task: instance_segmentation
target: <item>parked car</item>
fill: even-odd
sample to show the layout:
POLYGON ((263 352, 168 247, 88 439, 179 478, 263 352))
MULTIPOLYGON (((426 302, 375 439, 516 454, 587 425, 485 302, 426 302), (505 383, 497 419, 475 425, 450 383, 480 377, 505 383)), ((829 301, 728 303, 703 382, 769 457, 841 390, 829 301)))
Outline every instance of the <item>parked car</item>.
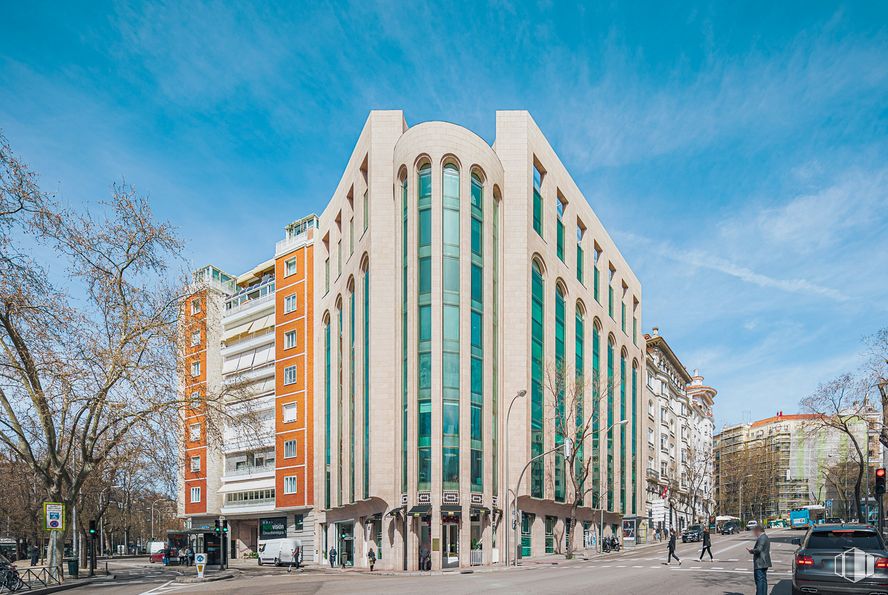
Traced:
POLYGON ((739 523, 732 521, 730 521, 723 524, 720 531, 721 535, 726 535, 735 534, 739 532, 739 523))
POLYGON ((824 520, 825 525, 826 524, 843 524, 844 520, 838 517, 829 517, 824 520))
POLYGON ((746 526, 746 530, 749 531, 758 526, 759 525, 757 521, 755 520, 748 521, 748 522, 746 526))
POLYGON ((169 552, 169 564, 179 564, 178 551, 174 548, 163 548, 149 555, 149 563, 162 563, 164 557, 167 552, 169 552))
POLYGON ((681 538, 683 543, 690 542, 697 542, 702 540, 703 533, 704 529, 703 525, 699 524, 692 524, 682 532, 681 538))
POLYGON ((768 528, 785 528, 789 525, 785 519, 773 519, 768 522, 768 528))
POLYGON ((884 541, 875 528, 861 524, 837 526, 822 524, 811 527, 803 538, 796 538, 791 541, 800 547, 796 550, 793 560, 792 593, 796 595, 807 592, 856 593, 888 593, 888 552, 884 541), (862 552, 871 556, 872 563, 859 564, 862 552), (851 551, 855 548, 860 551, 851 551))

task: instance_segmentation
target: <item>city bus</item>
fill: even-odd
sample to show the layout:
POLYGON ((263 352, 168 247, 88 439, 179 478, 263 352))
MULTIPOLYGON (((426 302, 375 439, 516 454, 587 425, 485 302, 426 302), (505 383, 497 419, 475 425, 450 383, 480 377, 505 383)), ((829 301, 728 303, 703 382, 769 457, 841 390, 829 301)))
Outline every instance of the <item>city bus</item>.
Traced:
POLYGON ((793 529, 806 529, 815 524, 822 524, 826 516, 826 510, 824 506, 820 505, 809 505, 791 510, 790 515, 790 527, 793 529))

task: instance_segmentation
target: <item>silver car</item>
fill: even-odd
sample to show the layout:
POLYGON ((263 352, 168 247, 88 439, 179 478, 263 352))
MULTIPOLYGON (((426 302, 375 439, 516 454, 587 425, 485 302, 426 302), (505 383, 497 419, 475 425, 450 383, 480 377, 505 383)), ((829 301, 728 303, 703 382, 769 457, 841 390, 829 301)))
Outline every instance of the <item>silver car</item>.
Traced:
POLYGON ((792 584, 793 594, 810 593, 843 593, 888 594, 888 551, 882 538, 872 526, 859 524, 819 525, 810 528, 804 538, 793 539, 793 543, 800 546, 794 554, 792 584))

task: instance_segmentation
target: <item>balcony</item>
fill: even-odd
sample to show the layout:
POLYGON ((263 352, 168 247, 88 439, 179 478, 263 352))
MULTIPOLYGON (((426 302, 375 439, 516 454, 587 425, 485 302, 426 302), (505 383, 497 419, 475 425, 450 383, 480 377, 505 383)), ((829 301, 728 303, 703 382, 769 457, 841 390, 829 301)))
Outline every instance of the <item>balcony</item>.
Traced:
POLYGON ((659 473, 654 469, 650 468, 646 469, 646 476, 648 479, 655 480, 659 480, 659 473))
POLYGON ((256 478, 263 477, 268 474, 273 474, 275 470, 274 464, 266 464, 268 465, 256 466, 243 466, 239 468, 234 468, 226 469, 223 476, 223 480, 230 478, 246 479, 256 475, 256 478))
POLYGON ((275 281, 273 277, 256 285, 239 290, 235 295, 225 301, 225 316, 229 316, 252 305, 256 305, 260 303, 273 299, 275 290, 275 281))

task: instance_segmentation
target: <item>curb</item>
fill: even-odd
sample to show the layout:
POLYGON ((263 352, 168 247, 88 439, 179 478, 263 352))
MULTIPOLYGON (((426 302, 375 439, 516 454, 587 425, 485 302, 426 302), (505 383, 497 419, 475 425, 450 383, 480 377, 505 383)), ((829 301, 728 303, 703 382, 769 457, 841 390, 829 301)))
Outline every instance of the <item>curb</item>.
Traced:
POLYGON ((41 588, 28 590, 27 593, 34 595, 42 595, 69 590, 90 585, 94 583, 100 583, 112 581, 116 578, 112 575, 90 578, 84 579, 69 579, 69 582, 58 585, 54 585, 41 588))
POLYGON ((200 584, 204 583, 230 579, 234 578, 237 575, 233 572, 228 572, 223 574, 218 574, 207 576, 201 578, 190 576, 189 577, 183 576, 177 577, 174 581, 175 583, 194 584, 200 584))

